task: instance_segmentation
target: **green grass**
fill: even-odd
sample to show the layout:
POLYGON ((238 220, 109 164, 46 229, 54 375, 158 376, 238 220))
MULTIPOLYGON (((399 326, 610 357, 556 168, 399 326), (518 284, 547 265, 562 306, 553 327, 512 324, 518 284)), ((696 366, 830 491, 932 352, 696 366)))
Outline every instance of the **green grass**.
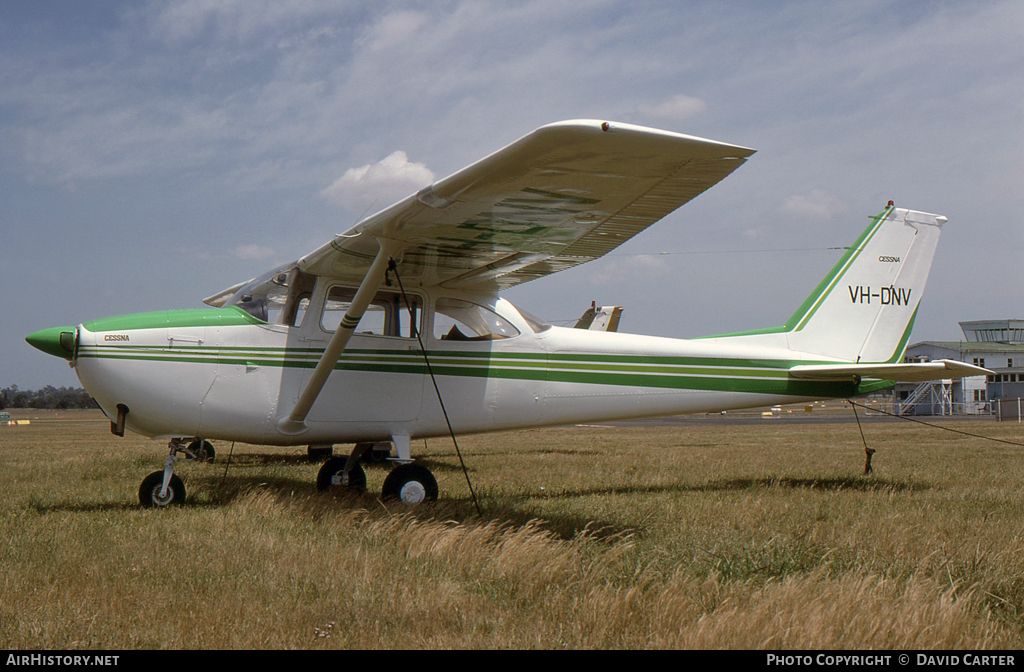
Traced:
MULTIPOLYGON (((28 426, 0 427, 0 596, 0 646, 7 648, 563 648, 1019 648, 1024 642, 1024 474, 1020 448, 906 423, 865 424, 866 441, 876 450, 873 475, 863 477, 864 449, 854 424, 797 425, 771 420, 753 426, 545 429, 459 439, 485 516, 479 520, 449 440, 414 441, 413 454, 436 473, 442 501, 413 509, 378 501, 386 467, 367 467, 369 492, 361 496, 322 496, 313 487, 319 465, 306 461, 303 450, 236 445, 230 468, 224 473, 230 444, 219 443, 217 463, 178 465, 189 492, 189 505, 155 512, 137 507, 140 480, 163 465, 166 442, 112 436, 102 416, 66 413, 43 416, 28 426)), ((972 422, 946 425, 1024 443, 1020 425, 972 422)))

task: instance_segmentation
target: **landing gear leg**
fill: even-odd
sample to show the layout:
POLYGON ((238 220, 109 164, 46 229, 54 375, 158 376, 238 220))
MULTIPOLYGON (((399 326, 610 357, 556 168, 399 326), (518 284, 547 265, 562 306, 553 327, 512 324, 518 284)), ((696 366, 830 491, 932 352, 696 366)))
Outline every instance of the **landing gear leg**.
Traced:
POLYGON ((186 439, 172 439, 169 444, 169 453, 165 461, 164 469, 150 474, 143 480, 139 492, 140 503, 144 508, 165 507, 174 504, 184 504, 186 493, 183 483, 179 477, 173 473, 174 465, 178 458, 176 453, 181 452, 189 454, 185 445, 186 439))

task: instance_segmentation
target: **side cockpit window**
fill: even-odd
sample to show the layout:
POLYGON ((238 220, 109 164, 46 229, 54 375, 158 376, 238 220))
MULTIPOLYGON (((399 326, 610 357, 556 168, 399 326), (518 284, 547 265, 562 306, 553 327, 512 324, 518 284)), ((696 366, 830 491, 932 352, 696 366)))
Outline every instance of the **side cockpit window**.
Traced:
POLYGON ((507 320, 488 308, 461 299, 441 298, 435 302, 433 333, 435 339, 449 341, 479 341, 511 338, 519 335, 520 331, 507 320))
MULTIPOLYGON (((409 296, 412 307, 412 313, 399 293, 382 291, 377 293, 366 309, 355 330, 355 334, 399 337, 415 339, 421 315, 420 300, 417 296, 409 296)), ((326 332, 336 331, 342 319, 347 312, 356 293, 356 288, 335 286, 329 290, 321 315, 320 326, 326 332)))

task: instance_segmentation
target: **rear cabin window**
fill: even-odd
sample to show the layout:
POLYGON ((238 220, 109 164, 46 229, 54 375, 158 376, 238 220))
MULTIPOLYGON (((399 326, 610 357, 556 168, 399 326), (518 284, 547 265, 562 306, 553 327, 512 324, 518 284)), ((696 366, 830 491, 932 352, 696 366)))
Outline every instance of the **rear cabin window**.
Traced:
MULTIPOLYGON (((354 334, 415 338, 421 317, 421 302, 418 296, 408 296, 412 306, 412 314, 400 293, 382 291, 377 293, 366 309, 355 330, 354 334)), ((346 287, 332 287, 329 291, 321 315, 321 327, 328 332, 335 332, 342 319, 348 310, 355 295, 357 289, 346 287)))
POLYGON ((449 341, 479 341, 505 339, 517 336, 521 333, 509 322, 493 311, 480 305, 459 299, 441 298, 436 301, 433 328, 434 339, 449 341))

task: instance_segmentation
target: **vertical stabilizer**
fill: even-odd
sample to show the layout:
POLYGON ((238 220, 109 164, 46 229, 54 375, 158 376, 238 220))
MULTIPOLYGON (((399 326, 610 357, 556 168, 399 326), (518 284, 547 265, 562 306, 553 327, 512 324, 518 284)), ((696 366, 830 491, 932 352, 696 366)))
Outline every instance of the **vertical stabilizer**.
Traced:
POLYGON ((794 350, 857 362, 896 362, 902 357, 925 286, 941 229, 946 217, 897 208, 891 205, 875 219, 785 325, 789 347, 794 350))

